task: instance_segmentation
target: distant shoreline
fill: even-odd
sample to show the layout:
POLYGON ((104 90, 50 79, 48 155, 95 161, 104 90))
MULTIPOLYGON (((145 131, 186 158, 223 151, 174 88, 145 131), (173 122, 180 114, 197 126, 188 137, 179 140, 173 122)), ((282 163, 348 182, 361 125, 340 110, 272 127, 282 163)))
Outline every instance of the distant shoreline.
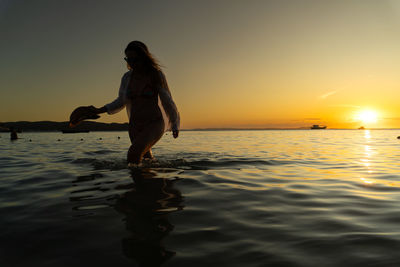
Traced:
MULTIPOLYGON (((33 122, 27 121, 17 121, 15 122, 0 122, 0 132, 8 132, 8 127, 14 127, 14 129, 19 130, 23 132, 60 132, 67 129, 72 129, 80 131, 128 131, 129 123, 106 123, 91 121, 85 121, 73 128, 69 128, 69 123, 65 121, 66 122, 40 121, 33 122)), ((181 129, 181 131, 235 131, 258 130, 311 130, 309 127, 301 127, 293 128, 277 127, 253 128, 249 127, 245 128, 227 127, 220 127, 218 128, 201 128, 181 129)), ((313 131, 340 130, 356 130, 361 131, 363 130, 349 128, 328 128, 326 129, 322 129, 312 130, 313 131)), ((365 128, 364 130, 399 130, 399 128, 365 128)))
MULTIPOLYGON (((361 129, 351 128, 332 128, 313 130, 309 128, 311 127, 300 127, 296 128, 202 128, 186 129, 182 129, 182 131, 227 131, 256 130, 308 130, 317 131, 336 130, 353 130, 362 131, 361 129)), ((366 128, 362 130, 400 130, 400 128, 366 128)))

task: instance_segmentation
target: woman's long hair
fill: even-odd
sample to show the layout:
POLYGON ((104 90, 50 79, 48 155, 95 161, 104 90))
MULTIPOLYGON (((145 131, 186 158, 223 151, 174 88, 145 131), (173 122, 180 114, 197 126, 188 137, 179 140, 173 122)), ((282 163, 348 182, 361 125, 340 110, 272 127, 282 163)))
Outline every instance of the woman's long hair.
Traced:
POLYGON ((142 67, 141 71, 144 72, 145 75, 149 75, 151 80, 154 85, 159 86, 162 84, 161 75, 160 77, 161 71, 161 67, 158 61, 149 51, 147 47, 143 42, 137 41, 131 41, 127 46, 125 50, 125 54, 128 51, 133 51, 137 54, 138 58, 138 59, 141 63, 142 67))

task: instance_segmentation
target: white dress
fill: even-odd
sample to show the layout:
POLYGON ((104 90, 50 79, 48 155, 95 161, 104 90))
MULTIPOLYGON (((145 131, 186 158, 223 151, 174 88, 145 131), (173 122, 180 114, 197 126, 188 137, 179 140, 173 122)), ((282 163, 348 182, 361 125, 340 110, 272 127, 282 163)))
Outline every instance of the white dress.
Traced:
MULTIPOLYGON (((158 100, 158 104, 162 113, 165 126, 163 131, 176 130, 180 130, 180 116, 176 106, 174 102, 170 91, 164 74, 160 71, 162 79, 162 85, 159 89, 158 100)), ((127 113, 130 120, 131 113, 130 115, 132 105, 128 89, 133 70, 130 70, 124 74, 121 80, 121 84, 119 90, 118 96, 115 100, 110 103, 106 105, 108 115, 109 114, 114 114, 120 111, 126 106, 127 113)))

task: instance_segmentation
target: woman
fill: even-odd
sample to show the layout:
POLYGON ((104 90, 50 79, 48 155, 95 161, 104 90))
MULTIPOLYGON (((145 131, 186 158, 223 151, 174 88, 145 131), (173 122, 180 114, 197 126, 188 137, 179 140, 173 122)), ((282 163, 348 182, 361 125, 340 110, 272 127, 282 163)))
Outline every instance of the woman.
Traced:
POLYGON ((132 144, 129 149, 127 158, 129 166, 136 166, 141 163, 142 158, 146 158, 153 159, 151 148, 162 136, 166 130, 172 130, 174 139, 179 136, 180 118, 179 113, 171 95, 165 76, 162 72, 160 66, 151 54, 145 44, 139 41, 131 41, 125 49, 126 60, 129 71, 123 75, 118 97, 112 102, 100 108, 94 108, 95 114, 105 113, 114 114, 126 107, 129 119, 129 136, 132 144))

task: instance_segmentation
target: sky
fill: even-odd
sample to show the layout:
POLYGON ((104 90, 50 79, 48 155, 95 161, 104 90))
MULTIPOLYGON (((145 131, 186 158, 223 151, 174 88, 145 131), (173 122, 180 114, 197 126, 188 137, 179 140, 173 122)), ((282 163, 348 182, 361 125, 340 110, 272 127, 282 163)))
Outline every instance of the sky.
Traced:
MULTIPOLYGON (((127 70, 123 52, 129 41, 142 40, 163 66, 174 99, 181 115, 182 129, 231 127, 242 128, 307 127, 314 124, 322 124, 332 128, 356 128, 361 126, 379 128, 400 128, 400 1, 378 0, 338 0, 332 1, 314 0, 247 0, 164 0, 160 1, 82 0, 0 0, 0 122, 15 121, 67 121, 72 110, 81 105, 103 106, 117 97, 121 77, 127 70)), ((103 114, 99 122, 128 122, 126 111, 113 115, 103 114)))

